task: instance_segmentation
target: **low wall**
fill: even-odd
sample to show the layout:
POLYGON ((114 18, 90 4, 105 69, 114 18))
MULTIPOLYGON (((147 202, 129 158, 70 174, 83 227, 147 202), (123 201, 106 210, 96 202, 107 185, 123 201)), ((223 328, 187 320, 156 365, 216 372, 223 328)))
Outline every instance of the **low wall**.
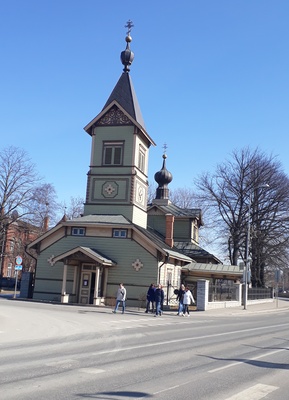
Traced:
POLYGON ((225 301, 223 302, 208 302, 206 310, 216 309, 229 308, 237 307, 241 306, 241 305, 240 301, 225 301))
MULTIPOLYGON (((242 306, 242 289, 243 285, 239 284, 235 285, 236 292, 236 296, 237 300, 235 301, 222 301, 210 302, 208 301, 209 297, 209 281, 204 279, 199 279, 197 285, 197 311, 204 311, 214 309, 230 308, 242 306)), ((266 299, 251 300, 247 300, 247 305, 252 305, 256 304, 269 303, 273 302, 275 300, 272 298, 264 298, 266 299)))

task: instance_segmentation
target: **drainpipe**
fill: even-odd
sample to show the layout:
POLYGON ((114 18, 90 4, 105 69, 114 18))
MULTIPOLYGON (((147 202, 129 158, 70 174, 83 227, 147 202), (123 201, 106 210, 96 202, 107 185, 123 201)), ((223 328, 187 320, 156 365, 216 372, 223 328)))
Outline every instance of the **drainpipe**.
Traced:
POLYGON ((166 253, 164 262, 159 266, 159 270, 158 283, 160 283, 160 277, 161 269, 163 266, 163 265, 167 264, 168 260, 169 260, 169 256, 168 253, 166 253))

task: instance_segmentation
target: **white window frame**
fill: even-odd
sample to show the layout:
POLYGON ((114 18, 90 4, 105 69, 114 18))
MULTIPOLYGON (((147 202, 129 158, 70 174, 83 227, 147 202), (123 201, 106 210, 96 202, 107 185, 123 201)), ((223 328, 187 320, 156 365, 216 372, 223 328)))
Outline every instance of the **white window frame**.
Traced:
POLYGON ((74 236, 85 236, 86 229, 83 227, 72 227, 71 231, 71 235, 74 236))
POLYGON ((118 238, 123 239, 127 238, 127 229, 113 229, 113 230, 112 234, 114 238, 118 238))
POLYGON ((117 142, 103 142, 103 154, 102 165, 106 166, 110 166, 123 165, 124 141, 119 141, 117 142), (116 150, 120 148, 120 155, 119 160, 116 160, 116 150), (111 150, 111 153, 109 157, 108 156, 108 150, 111 150))
POLYGON ((140 144, 139 149, 139 153, 138 164, 138 168, 143 172, 145 172, 146 157, 146 153, 144 148, 140 144))

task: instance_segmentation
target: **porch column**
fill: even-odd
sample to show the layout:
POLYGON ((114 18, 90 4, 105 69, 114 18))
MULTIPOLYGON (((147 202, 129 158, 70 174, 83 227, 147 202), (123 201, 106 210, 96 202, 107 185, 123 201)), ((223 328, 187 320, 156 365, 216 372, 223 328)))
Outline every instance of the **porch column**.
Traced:
POLYGON ((95 285, 94 290, 94 298, 93 303, 94 305, 98 305, 99 302, 98 301, 99 285, 99 279, 100 271, 99 267, 96 267, 95 285))
POLYGON ((76 289, 77 277, 78 267, 76 266, 75 265, 74 270, 73 283, 72 294, 75 295, 76 293, 76 289))
POLYGON ((197 282, 197 311, 206 311, 206 310, 208 306, 209 285, 209 281, 205 279, 199 279, 197 282))
POLYGON ((107 288, 108 272, 108 268, 104 268, 103 274, 104 272, 103 287, 103 296, 105 299, 107 292, 107 288))
POLYGON ((64 264, 63 271, 63 278, 62 285, 61 298, 61 302, 64 303, 68 303, 68 297, 70 297, 66 294, 66 290, 67 272, 67 264, 64 264))

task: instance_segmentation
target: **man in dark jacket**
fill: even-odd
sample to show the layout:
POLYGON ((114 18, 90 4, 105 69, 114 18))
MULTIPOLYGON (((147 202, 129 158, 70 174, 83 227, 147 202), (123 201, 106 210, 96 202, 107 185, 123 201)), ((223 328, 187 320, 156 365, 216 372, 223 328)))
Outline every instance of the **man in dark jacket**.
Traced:
POLYGON ((183 311, 183 299, 185 291, 185 287, 184 284, 182 284, 178 292, 177 299, 179 302, 179 306, 177 315, 182 315, 183 311))
POLYGON ((155 317, 159 315, 160 317, 162 314, 162 307, 164 299, 164 292, 161 284, 158 284, 158 286, 155 291, 155 295, 156 311, 155 317))
POLYGON ((150 309, 150 302, 152 306, 151 312, 155 311, 154 310, 155 294, 155 285, 152 283, 149 288, 147 292, 147 296, 146 311, 144 312, 148 313, 150 309))

